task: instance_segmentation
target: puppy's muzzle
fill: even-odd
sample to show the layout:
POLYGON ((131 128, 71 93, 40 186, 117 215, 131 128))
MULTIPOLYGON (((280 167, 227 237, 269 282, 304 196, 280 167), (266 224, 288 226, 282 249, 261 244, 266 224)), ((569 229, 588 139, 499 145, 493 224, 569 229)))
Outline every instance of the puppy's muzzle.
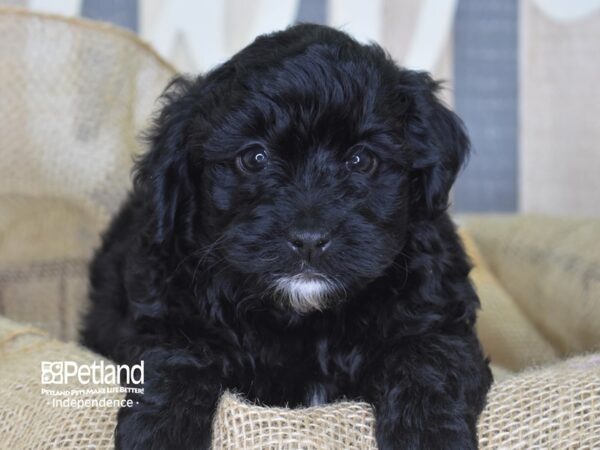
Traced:
POLYGON ((291 229, 287 240, 291 249, 301 257, 303 261, 310 264, 319 261, 318 260, 331 244, 331 236, 326 232, 321 230, 291 229))

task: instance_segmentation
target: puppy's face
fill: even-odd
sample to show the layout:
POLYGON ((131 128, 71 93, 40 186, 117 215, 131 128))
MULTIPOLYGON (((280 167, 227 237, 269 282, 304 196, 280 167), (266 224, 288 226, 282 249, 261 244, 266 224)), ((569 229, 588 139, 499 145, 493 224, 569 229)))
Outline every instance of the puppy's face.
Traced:
POLYGON ((392 135, 377 127, 376 118, 362 100, 350 99, 353 103, 342 105, 316 99, 317 104, 313 106, 293 101, 271 106, 279 110, 272 114, 272 123, 261 116, 263 112, 252 114, 227 126, 227 132, 238 136, 239 141, 224 153, 220 138, 215 138, 213 150, 217 158, 205 166, 207 177, 206 202, 212 206, 211 215, 223 255, 227 263, 258 281, 257 290, 272 293, 298 311, 323 308, 329 301, 335 301, 383 273, 401 249, 408 211, 409 185, 402 154, 392 135))
MULTIPOLYGON (((454 118, 435 99, 431 79, 397 68, 378 48, 361 46, 341 33, 329 29, 309 44, 291 44, 293 35, 314 34, 314 29, 300 31, 296 28, 259 40, 190 89, 182 98, 196 113, 180 135, 187 151, 190 170, 173 169, 178 173, 189 173, 195 195, 187 197, 179 193, 165 203, 180 202, 176 215, 191 204, 196 205, 197 229, 189 231, 208 240, 208 251, 240 275, 240 284, 257 296, 274 298, 279 304, 301 312, 319 310, 344 300, 386 272, 401 251, 417 199, 432 209, 436 201, 444 203, 449 186, 443 175, 447 172, 452 180, 459 161, 442 161, 442 151, 434 148, 433 128, 454 127, 454 118), (428 122, 438 111, 443 112, 441 123, 428 122), (432 173, 439 161, 443 172, 432 173)), ((180 104, 172 115, 180 114, 180 104)))

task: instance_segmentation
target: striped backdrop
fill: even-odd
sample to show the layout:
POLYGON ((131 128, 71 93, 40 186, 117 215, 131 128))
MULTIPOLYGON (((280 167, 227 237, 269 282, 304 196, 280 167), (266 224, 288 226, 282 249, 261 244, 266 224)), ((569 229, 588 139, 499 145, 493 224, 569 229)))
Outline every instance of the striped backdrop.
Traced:
POLYGON ((0 4, 20 5, 34 9, 109 21, 137 32, 183 72, 205 71, 246 45, 258 34, 282 28, 297 21, 323 23, 341 28, 362 41, 376 41, 383 45, 399 63, 410 68, 427 70, 446 82, 445 100, 453 106, 465 121, 472 137, 474 152, 469 165, 460 178, 454 191, 454 209, 459 212, 539 212, 563 215, 600 215, 600 4, 598 0, 208 0, 0 0, 0 4))

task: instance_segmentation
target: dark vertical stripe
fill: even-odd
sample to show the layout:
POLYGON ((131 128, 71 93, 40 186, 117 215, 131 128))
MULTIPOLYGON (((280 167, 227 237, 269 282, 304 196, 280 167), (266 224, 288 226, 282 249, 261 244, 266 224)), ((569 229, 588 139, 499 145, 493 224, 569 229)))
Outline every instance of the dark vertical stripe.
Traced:
POLYGON ((473 144, 473 152, 468 166, 459 178, 454 191, 454 207, 459 212, 513 211, 517 209, 518 81, 518 0, 460 0, 454 28, 454 80, 455 108, 467 125, 473 144))
POLYGON ((138 32, 138 0, 83 0, 81 15, 88 18, 96 20, 106 21, 122 27, 127 28, 134 32, 138 32))
POLYGON ((327 0, 300 0, 300 2, 296 19, 297 22, 307 22, 321 24, 326 24, 326 4, 327 0))

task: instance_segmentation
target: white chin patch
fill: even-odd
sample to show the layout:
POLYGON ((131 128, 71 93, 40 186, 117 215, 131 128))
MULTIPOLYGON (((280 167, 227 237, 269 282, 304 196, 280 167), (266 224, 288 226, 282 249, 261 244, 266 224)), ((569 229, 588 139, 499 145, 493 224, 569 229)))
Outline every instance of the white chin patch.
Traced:
POLYGON ((300 274, 292 276, 279 278, 275 284, 275 290, 282 300, 287 300, 291 308, 298 312, 304 313, 316 310, 323 310, 327 305, 327 301, 331 294, 335 291, 335 287, 334 283, 324 276, 308 276, 300 274))

